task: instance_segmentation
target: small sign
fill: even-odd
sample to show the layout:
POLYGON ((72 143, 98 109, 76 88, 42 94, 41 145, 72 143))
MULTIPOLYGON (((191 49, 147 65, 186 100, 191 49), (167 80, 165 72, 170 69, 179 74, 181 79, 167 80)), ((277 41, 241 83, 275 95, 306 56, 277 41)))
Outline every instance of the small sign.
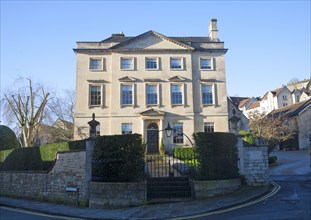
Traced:
POLYGON ((78 188, 76 187, 65 187, 65 191, 70 192, 77 192, 78 190, 78 188))

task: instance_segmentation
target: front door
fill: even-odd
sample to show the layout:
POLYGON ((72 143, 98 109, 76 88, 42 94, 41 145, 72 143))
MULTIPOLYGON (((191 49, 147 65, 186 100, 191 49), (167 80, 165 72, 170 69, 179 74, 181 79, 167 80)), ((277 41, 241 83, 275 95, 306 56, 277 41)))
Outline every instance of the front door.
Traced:
POLYGON ((152 123, 148 125, 147 132, 147 153, 159 153, 159 146, 158 125, 156 123, 152 123))

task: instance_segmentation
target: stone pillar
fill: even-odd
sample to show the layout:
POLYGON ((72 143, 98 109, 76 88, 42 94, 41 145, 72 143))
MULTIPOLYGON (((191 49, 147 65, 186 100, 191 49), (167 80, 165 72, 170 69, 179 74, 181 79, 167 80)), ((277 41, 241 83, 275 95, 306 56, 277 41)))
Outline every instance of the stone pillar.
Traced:
POLYGON ((244 175, 245 171, 244 170, 244 149, 242 136, 237 136, 237 142, 238 140, 236 147, 237 147, 238 157, 239 161, 238 162, 239 173, 240 175, 244 175))
POLYGON ((90 183, 92 179, 92 158, 94 149, 95 139, 96 138, 91 138, 86 141, 86 175, 85 179, 86 191, 86 199, 89 200, 90 191, 89 189, 90 183))

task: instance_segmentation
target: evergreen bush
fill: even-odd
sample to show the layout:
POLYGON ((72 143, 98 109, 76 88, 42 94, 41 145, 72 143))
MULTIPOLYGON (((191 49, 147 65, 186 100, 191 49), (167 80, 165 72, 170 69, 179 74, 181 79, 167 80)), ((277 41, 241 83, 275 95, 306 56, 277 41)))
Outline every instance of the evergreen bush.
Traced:
POLYGON ((197 176, 198 180, 217 180, 235 178, 239 177, 238 166, 238 161, 236 145, 237 143, 237 139, 235 135, 230 133, 213 132, 209 133, 204 132, 194 133, 194 137, 197 153, 198 162, 199 166, 197 176))
POLYGON ((4 150, 18 148, 19 146, 19 144, 15 134, 9 127, 2 125, 0 125, 0 150, 4 150))
POLYGON ((176 147, 178 148, 174 148, 174 157, 179 158, 177 159, 181 159, 184 160, 182 159, 190 160, 194 158, 195 158, 195 149, 192 147, 176 147))
POLYGON ((101 136, 96 138, 94 147, 93 160, 92 175, 94 181, 115 182, 127 182, 140 181, 143 179, 144 171, 144 145, 142 144, 142 140, 141 135, 137 134, 128 134, 124 135, 101 136))

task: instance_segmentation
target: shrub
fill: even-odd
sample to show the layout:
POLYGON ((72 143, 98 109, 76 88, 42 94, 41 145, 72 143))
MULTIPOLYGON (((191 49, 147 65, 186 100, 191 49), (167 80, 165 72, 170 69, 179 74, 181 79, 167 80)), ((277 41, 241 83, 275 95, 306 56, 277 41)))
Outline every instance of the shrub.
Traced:
POLYGON ((270 156, 268 160, 269 160, 269 164, 273 164, 277 162, 277 156, 270 156))
POLYGON ((216 132, 210 133, 200 132, 194 134, 194 138, 197 152, 198 163, 199 165, 197 178, 201 180, 215 180, 224 179, 235 178, 239 177, 238 166, 238 162, 237 151, 236 147, 237 139, 235 135, 230 133, 226 133, 216 132))
POLYGON ((19 144, 15 134, 9 127, 2 125, 0 125, 0 150, 4 150, 18 148, 19 146, 19 144))
POLYGON ((190 160, 194 158, 195 156, 195 152, 193 147, 176 147, 178 148, 174 148, 174 157, 175 157, 179 159, 185 159, 190 160))
POLYGON ((256 138, 254 134, 250 132, 244 131, 246 130, 242 130, 238 133, 242 135, 243 135, 243 140, 247 143, 251 145, 255 145, 256 144, 255 141, 256 138))
POLYGON ((124 135, 101 136, 96 138, 95 143, 93 157, 93 162, 94 160, 92 171, 93 180, 108 182, 120 181, 125 182, 129 182, 138 181, 142 180, 144 173, 144 147, 142 143, 141 135, 135 134, 128 134, 124 135))

